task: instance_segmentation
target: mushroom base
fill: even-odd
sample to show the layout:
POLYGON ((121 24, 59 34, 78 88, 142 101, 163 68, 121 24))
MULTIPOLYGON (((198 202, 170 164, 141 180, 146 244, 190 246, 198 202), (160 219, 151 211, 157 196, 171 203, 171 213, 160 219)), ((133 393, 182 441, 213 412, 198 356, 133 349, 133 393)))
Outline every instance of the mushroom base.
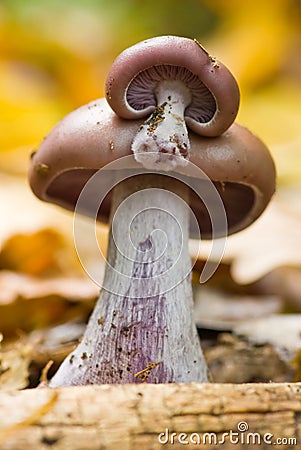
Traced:
POLYGON ((48 386, 78 385, 112 383, 167 383, 176 382, 207 381, 207 370, 193 318, 193 303, 191 281, 191 263, 188 250, 189 210, 187 203, 189 193, 188 188, 175 179, 160 175, 145 175, 127 179, 114 188, 114 204, 112 210, 110 236, 106 271, 102 290, 82 340, 76 349, 64 361, 50 382, 48 386))

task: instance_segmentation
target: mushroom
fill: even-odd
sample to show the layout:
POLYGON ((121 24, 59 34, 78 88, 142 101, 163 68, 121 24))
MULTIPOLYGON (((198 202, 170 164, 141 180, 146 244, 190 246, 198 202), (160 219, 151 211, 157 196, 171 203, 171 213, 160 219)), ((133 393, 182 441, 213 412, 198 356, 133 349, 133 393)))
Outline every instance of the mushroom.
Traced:
POLYGON ((113 110, 120 118, 131 119, 143 118, 151 114, 139 128, 131 146, 136 160, 149 169, 156 169, 173 170, 176 165, 185 165, 189 158, 190 146, 186 124, 193 132, 206 136, 217 136, 224 132, 234 121, 238 111, 239 101, 239 89, 233 76, 225 66, 213 57, 195 40, 174 36, 160 36, 139 43, 123 51, 115 60, 109 72, 106 83, 106 99, 113 110), (177 159, 168 156, 177 155, 177 159))
MULTIPOLYGON (((75 225, 78 212, 110 224, 110 230, 106 269, 101 292, 82 339, 70 356, 66 358, 50 382, 48 386, 146 382, 155 383, 207 381, 207 369, 194 321, 191 276, 192 265, 188 251, 188 236, 213 239, 239 231, 253 222, 264 210, 275 190, 275 169, 273 161, 265 145, 244 127, 234 124, 220 136, 207 138, 190 131, 190 152, 186 156, 186 165, 182 164, 183 155, 169 153, 168 158, 173 162, 172 173, 161 158, 154 168, 144 167, 132 152, 132 144, 143 123, 143 117, 134 117, 130 120, 119 117, 111 108, 105 99, 99 99, 70 113, 50 132, 31 161, 29 176, 31 188, 39 198, 76 212, 75 225)), ((110 96, 116 101, 112 84, 110 96)), ((77 241, 78 247, 86 243, 77 241)), ((200 51, 199 45, 193 44, 200 51)))

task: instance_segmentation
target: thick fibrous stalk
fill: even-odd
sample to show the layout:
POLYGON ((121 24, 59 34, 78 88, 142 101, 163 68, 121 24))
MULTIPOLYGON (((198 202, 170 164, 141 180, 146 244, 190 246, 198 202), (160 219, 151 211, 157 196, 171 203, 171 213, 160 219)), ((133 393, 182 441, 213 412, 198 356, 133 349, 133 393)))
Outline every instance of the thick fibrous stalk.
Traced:
POLYGON ((104 282, 104 286, 81 342, 71 355, 67 357, 50 382, 50 386, 114 383, 159 383, 201 381, 207 381, 207 371, 193 318, 193 305, 190 270, 191 266, 188 249, 189 210, 184 200, 188 195, 188 189, 179 182, 166 176, 154 175, 144 175, 126 180, 115 188, 107 267, 104 282))
POLYGON ((181 80, 166 80, 159 83, 156 90, 157 107, 155 111, 144 123, 139 129, 132 143, 132 150, 136 160, 142 164, 145 168, 154 169, 172 170, 178 165, 186 165, 189 158, 190 145, 186 126, 184 118, 184 111, 191 101, 191 93, 181 80))

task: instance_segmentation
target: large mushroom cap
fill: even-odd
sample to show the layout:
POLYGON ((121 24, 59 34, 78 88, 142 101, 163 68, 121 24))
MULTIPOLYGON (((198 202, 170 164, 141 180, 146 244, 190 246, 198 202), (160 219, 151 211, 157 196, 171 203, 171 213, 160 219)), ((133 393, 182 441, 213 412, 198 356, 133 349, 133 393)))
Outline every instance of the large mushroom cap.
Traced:
MULTIPOLYGON (((46 137, 31 160, 29 179, 32 190, 42 200, 56 204, 73 211, 82 190, 86 183, 99 169, 103 168, 109 163, 126 156, 126 165, 121 166, 123 170, 141 169, 140 164, 135 161, 131 151, 131 143, 142 121, 138 119, 130 121, 124 120, 116 116, 108 105, 105 99, 100 99, 79 108, 64 118, 46 137)), ((216 138, 205 138, 193 133, 190 134, 191 144, 191 163, 179 170, 190 186, 194 183, 198 186, 202 183, 202 189, 207 190, 208 180, 198 178, 197 171, 191 170, 197 166, 212 181, 224 204, 228 222, 228 234, 236 232, 250 225, 264 210, 275 190, 275 169, 273 161, 265 145, 256 137, 240 125, 234 124, 222 135, 216 138)), ((206 207, 200 198, 191 190, 191 207, 198 221, 202 238, 209 240, 212 236, 211 220, 206 207)), ((98 220, 104 222, 109 220, 111 197, 111 192, 105 198, 98 215, 98 220)), ((114 185, 114 170, 102 170, 101 179, 114 185)), ((84 214, 93 216, 88 204, 84 214)), ((220 235, 225 234, 224 230, 220 230, 220 235)), ((193 237, 195 230, 190 230, 193 237)))
POLYGON ((185 120, 190 129, 198 134, 206 136, 216 136, 224 132, 234 121, 238 111, 239 103, 239 91, 237 83, 228 69, 220 62, 214 58, 195 40, 187 38, 172 36, 160 36, 139 43, 123 51, 115 60, 109 72, 106 83, 106 99, 116 114, 125 119, 133 119, 144 118, 155 110, 157 102, 155 92, 159 82, 166 80, 180 80, 190 90, 191 100, 185 111, 185 120))

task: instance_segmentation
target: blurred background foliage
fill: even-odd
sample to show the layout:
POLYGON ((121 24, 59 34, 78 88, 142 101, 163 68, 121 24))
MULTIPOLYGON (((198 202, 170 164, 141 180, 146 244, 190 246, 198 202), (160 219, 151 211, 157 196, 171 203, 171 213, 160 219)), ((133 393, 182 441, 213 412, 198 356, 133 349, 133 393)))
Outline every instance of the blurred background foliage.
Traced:
POLYGON ((0 8, 0 168, 14 172, 26 173, 28 155, 36 148, 43 137, 63 115, 84 103, 104 95, 103 87, 107 72, 115 56, 126 47, 146 38, 163 34, 173 34, 196 38, 214 55, 228 66, 238 80, 242 95, 241 105, 238 120, 264 139, 273 152, 278 166, 279 182, 285 184, 299 182, 301 169, 301 129, 300 125, 301 83, 301 0, 254 0, 248 3, 237 0, 123 0, 1 0, 0 8))

